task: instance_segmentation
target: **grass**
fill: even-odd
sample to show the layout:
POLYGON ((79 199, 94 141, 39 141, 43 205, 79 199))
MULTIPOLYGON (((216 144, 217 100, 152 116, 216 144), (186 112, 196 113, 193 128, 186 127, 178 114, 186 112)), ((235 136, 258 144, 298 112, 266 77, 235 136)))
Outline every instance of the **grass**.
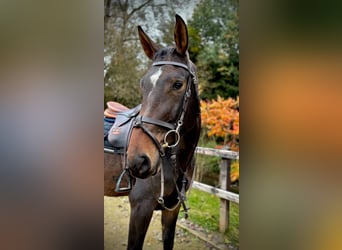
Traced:
MULTIPOLYGON (((191 189, 190 194, 188 197, 188 203, 190 208, 189 217, 189 221, 193 222, 210 231, 219 232, 219 215, 220 205, 219 198, 211 194, 195 189, 191 189)), ((224 233, 224 239, 226 243, 231 243, 237 246, 239 245, 239 204, 232 202, 230 204, 230 213, 229 217, 230 223, 229 229, 224 233)), ((179 215, 182 216, 182 214, 179 215)))

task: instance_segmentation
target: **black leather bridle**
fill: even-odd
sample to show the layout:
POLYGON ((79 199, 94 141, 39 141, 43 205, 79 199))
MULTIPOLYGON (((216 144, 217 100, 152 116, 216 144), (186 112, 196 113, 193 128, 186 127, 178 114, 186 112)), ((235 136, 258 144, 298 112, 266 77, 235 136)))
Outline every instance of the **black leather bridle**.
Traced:
POLYGON ((186 64, 170 61, 160 61, 152 63, 152 66, 156 66, 171 65, 178 67, 184 68, 190 73, 190 77, 188 77, 186 89, 183 99, 183 103, 181 111, 175 123, 170 123, 144 116, 138 115, 133 123, 133 128, 141 128, 152 140, 158 149, 161 157, 165 157, 165 148, 175 148, 178 144, 180 140, 180 136, 179 132, 183 124, 184 116, 187 109, 188 102, 191 95, 191 83, 193 79, 195 83, 196 76, 195 75, 186 64), (150 124, 165 128, 170 130, 165 134, 163 144, 161 144, 154 135, 144 124, 150 124), (174 143, 170 145, 168 142, 168 138, 174 134, 175 138, 176 138, 174 143))
MULTIPOLYGON (((187 84, 183 99, 183 102, 180 113, 175 123, 171 123, 138 114, 137 116, 133 117, 133 121, 131 129, 136 128, 141 128, 143 132, 149 136, 157 148, 163 163, 160 169, 161 175, 161 190, 159 198, 157 200, 160 205, 165 209, 170 210, 175 210, 181 202, 185 211, 185 215, 187 218, 187 208, 184 202, 186 198, 185 195, 185 189, 186 181, 184 173, 183 174, 182 187, 180 191, 174 178, 174 182, 178 195, 178 203, 172 208, 166 207, 164 203, 164 173, 163 168, 164 162, 168 160, 167 155, 173 168, 176 168, 176 155, 177 149, 180 139, 180 131, 182 127, 184 118, 188 105, 191 94, 191 87, 192 83, 196 85, 197 83, 197 78, 195 74, 187 64, 170 61, 159 61, 153 63, 152 66, 156 66, 171 65, 182 68, 188 71, 190 74, 187 81, 187 84), (164 136, 163 142, 161 143, 145 124, 150 124, 161 127, 168 130, 164 136), (175 137, 175 142, 169 144, 168 140, 173 134, 175 137), (169 149, 168 153, 166 156, 165 150, 169 149)), ((129 174, 129 170, 127 166, 124 171, 123 171, 118 180, 116 190, 117 192, 131 190, 131 184, 129 181, 129 188, 120 189, 120 182, 124 175, 129 174)), ((158 167, 157 167, 154 174, 157 174, 158 167)), ((130 141, 130 138, 126 139, 130 141)))

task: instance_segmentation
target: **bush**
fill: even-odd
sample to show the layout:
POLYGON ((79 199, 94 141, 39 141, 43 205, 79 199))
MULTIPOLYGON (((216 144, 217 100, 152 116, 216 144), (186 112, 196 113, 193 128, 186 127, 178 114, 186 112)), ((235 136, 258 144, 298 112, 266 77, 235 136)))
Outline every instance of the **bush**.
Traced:
POLYGON ((208 137, 212 137, 215 138, 216 142, 225 146, 229 146, 230 149, 234 151, 239 151, 239 97, 236 99, 231 98, 225 99, 218 97, 217 100, 201 101, 201 110, 202 126, 205 130, 208 137))

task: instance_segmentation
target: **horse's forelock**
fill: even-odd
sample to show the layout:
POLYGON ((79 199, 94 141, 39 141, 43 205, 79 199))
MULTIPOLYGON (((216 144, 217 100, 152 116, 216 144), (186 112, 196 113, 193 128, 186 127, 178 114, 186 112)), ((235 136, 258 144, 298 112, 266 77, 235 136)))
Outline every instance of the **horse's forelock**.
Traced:
POLYGON ((187 52, 186 57, 183 56, 178 53, 175 47, 169 46, 161 49, 156 52, 154 57, 154 61, 174 61, 178 62, 187 63, 189 60, 189 56, 187 52))

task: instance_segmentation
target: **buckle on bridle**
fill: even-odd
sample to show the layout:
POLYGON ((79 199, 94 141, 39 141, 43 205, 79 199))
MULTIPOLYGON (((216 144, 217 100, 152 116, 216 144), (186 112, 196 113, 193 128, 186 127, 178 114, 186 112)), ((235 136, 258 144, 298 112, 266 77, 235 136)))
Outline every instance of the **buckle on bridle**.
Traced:
POLYGON ((159 197, 157 201, 158 201, 159 204, 163 205, 164 204, 164 200, 163 197, 159 197))
POLYGON ((140 127, 142 123, 142 116, 138 115, 140 116, 137 116, 134 120, 133 127, 140 127))

